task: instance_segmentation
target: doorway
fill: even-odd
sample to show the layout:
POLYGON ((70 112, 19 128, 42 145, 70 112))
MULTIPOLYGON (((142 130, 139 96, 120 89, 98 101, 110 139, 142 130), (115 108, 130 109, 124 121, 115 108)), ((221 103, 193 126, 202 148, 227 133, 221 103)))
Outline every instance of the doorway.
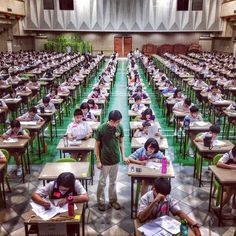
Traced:
POLYGON ((121 57, 127 57, 127 55, 131 50, 132 52, 132 37, 130 36, 115 36, 114 39, 114 51, 118 52, 120 58, 121 57))

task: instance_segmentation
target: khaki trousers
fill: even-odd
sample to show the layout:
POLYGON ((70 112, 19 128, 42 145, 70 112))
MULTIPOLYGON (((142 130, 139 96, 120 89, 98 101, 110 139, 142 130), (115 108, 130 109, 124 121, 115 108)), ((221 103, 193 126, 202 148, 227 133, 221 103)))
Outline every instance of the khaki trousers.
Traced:
POLYGON ((109 201, 110 203, 117 202, 116 183, 116 182, 118 171, 119 164, 114 164, 116 165, 103 165, 100 173, 98 185, 97 190, 97 200, 98 204, 105 204, 105 194, 104 190, 106 186, 106 180, 109 175, 109 201))

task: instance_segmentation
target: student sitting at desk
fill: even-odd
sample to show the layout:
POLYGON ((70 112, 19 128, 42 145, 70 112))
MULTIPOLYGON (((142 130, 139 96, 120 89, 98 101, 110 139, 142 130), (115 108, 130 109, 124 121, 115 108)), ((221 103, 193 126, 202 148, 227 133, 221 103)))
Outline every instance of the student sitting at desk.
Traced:
POLYGON ((94 88, 92 92, 88 95, 88 98, 97 99, 105 99, 105 97, 101 92, 99 88, 94 88))
MULTIPOLYGON (((149 133, 148 130, 151 125, 150 122, 146 121, 145 120, 142 124, 142 127, 138 128, 135 132, 134 134, 134 138, 137 138, 142 137, 147 138, 149 137, 149 133)), ((158 132, 154 135, 156 135, 156 137, 160 137, 162 140, 163 136, 158 132)))
POLYGON ((220 126, 216 125, 212 125, 211 127, 210 125, 209 132, 202 133, 202 134, 193 141, 198 142, 203 142, 204 138, 209 135, 210 136, 212 137, 212 141, 218 140, 218 136, 220 132, 220 126))
MULTIPOLYGON (((67 132, 68 138, 71 142, 72 141, 86 140, 90 138, 92 134, 92 131, 90 127, 86 121, 83 121, 83 113, 81 109, 76 109, 74 112, 74 121, 69 124, 67 128, 67 132)), ((73 158, 77 160, 77 159, 79 152, 81 155, 81 161, 86 161, 86 160, 88 153, 87 151, 81 152, 76 151, 71 153, 72 157, 73 158)))
POLYGON ((37 114, 37 108, 35 107, 31 107, 28 112, 17 118, 17 120, 22 121, 33 121, 42 122, 45 120, 37 114))
POLYGON ((60 95, 59 97, 57 89, 58 88, 52 87, 49 94, 46 96, 49 97, 51 99, 60 99, 60 95))
POLYGON ((174 92, 174 94, 167 98, 169 99, 166 99, 170 101, 171 100, 175 100, 177 102, 183 101, 186 97, 182 92, 182 90, 180 89, 176 89, 174 92))
POLYGON ((155 115, 153 115, 153 112, 151 108, 148 108, 142 112, 140 117, 139 117, 141 121, 143 121, 154 122, 155 118, 155 115))
POLYGON ((90 109, 97 110, 98 109, 98 105, 95 103, 94 99, 88 99, 87 103, 88 103, 90 109))
MULTIPOLYGON (((218 162, 217 165, 217 167, 236 170, 236 145, 235 145, 232 150, 227 153, 224 154, 218 162)), ((232 207, 231 214, 235 216, 236 216, 236 187, 235 185, 233 186, 226 186, 225 185, 223 194, 222 207, 223 207, 229 202, 232 196, 234 196, 232 202, 232 207)), ((219 211, 220 208, 218 207, 212 209, 219 211)))
POLYGON ((196 81, 195 80, 194 87, 197 88, 202 88, 203 89, 208 87, 208 85, 204 82, 203 78, 204 80, 204 75, 203 74, 199 74, 196 81))
POLYGON ((49 209, 51 205, 51 203, 46 199, 48 198, 53 200, 54 199, 60 199, 60 200, 57 204, 61 207, 67 203, 67 197, 69 196, 73 196, 73 199, 74 203, 81 203, 88 202, 89 198, 87 193, 83 186, 82 185, 79 180, 75 180, 75 176, 72 173, 68 172, 64 172, 59 175, 55 181, 52 181, 45 186, 38 189, 32 194, 32 200, 38 204, 43 206, 46 208, 44 209, 49 209))
POLYGON ((171 191, 171 185, 169 179, 160 178, 159 179, 155 179, 154 182, 152 190, 148 192, 144 195, 141 198, 139 202, 138 213, 138 219, 142 222, 147 222, 145 221, 156 219, 164 215, 168 215, 171 213, 175 216, 181 217, 179 218, 181 219, 186 219, 188 223, 188 224, 192 229, 194 233, 196 236, 200 236, 201 234, 199 229, 199 225, 191 219, 188 215, 183 212, 175 199, 174 199, 169 195, 171 191))
POLYGON ((87 102, 83 102, 80 106, 81 111, 82 109, 83 117, 83 121, 97 121, 97 120, 94 115, 94 114, 89 111, 90 109, 90 108, 87 102))
POLYGON ((36 77, 34 77, 31 79, 31 83, 30 81, 26 86, 31 90, 39 90, 40 88, 40 84, 37 80, 36 77))
POLYGON ((183 101, 177 102, 173 107, 173 111, 183 112, 188 113, 190 112, 190 109, 191 105, 194 105, 190 102, 192 101, 188 98, 184 98, 186 99, 183 101))
POLYGON ((146 93, 142 91, 142 88, 138 87, 135 92, 132 96, 134 98, 136 98, 134 97, 138 95, 144 100, 148 100, 149 98, 149 97, 146 93))
POLYGON ((176 89, 174 87, 173 83, 169 83, 169 85, 162 90, 162 94, 171 94, 172 93, 173 95, 176 89))
POLYGON ((100 89, 100 93, 104 96, 106 96, 104 97, 108 96, 108 93, 106 88, 105 87, 105 82, 104 84, 101 80, 98 84, 98 88, 100 89))
MULTIPOLYGON (((188 119, 189 124, 194 123, 192 122, 203 121, 203 119, 200 113, 199 114, 199 110, 196 106, 192 106, 191 108, 190 106, 190 114, 187 114, 184 119, 184 124, 188 119)), ((193 141, 196 137, 196 134, 192 133, 188 134, 190 135, 190 143, 189 154, 192 158, 194 156, 194 152, 192 148, 193 146, 193 141)))
POLYGON ((142 98, 138 95, 137 94, 134 98, 135 103, 132 105, 131 109, 132 111, 141 113, 142 112, 146 109, 145 105, 140 102, 142 102, 142 98))
MULTIPOLYGON (((21 128, 21 125, 19 121, 17 120, 12 120, 10 124, 10 129, 7 130, 3 135, 3 139, 14 138, 22 139, 26 139, 30 137, 29 136, 26 132, 26 131, 21 128)), ((13 150, 10 149, 8 150, 11 156, 12 155, 14 157, 16 164, 16 174, 17 176, 21 176, 22 174, 22 170, 20 167, 20 156, 22 153, 15 149, 13 150)))
MULTIPOLYGON (((146 166, 145 165, 150 161, 156 162, 160 162, 160 161, 164 155, 163 154, 160 150, 159 147, 157 140, 153 138, 150 138, 145 142, 144 147, 138 149, 128 157, 128 163, 132 163, 142 165, 146 166)), ((148 188, 150 180, 142 180, 141 195, 141 196, 145 194, 148 190, 148 188)))
POLYGON ((7 161, 7 159, 1 150, 0 151, 0 164, 6 163, 7 161))
POLYGON ((50 103, 50 99, 49 97, 45 97, 41 100, 43 101, 36 107, 38 108, 42 108, 46 111, 50 111, 52 112, 56 110, 55 106, 51 101, 50 103))
POLYGON ((219 86, 212 86, 210 91, 208 95, 208 100, 211 102, 221 101, 222 100, 222 96, 220 91, 218 87, 219 86))
POLYGON ((219 77, 219 79, 217 81, 217 86, 224 83, 228 81, 227 79, 222 72, 220 72, 219 77))
POLYGON ((2 98, 7 99, 12 99, 21 98, 19 95, 18 96, 15 89, 11 89, 7 95, 2 98))
POLYGON ((27 92, 31 91, 27 86, 27 82, 28 81, 23 80, 19 81, 18 85, 19 85, 16 89, 17 93, 22 92, 27 92))

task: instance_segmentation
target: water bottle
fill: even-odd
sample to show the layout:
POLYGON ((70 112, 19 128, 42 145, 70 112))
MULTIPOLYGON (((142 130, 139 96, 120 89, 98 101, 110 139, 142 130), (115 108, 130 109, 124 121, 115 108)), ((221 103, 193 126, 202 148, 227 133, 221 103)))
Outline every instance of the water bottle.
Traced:
POLYGON ((184 220, 181 220, 180 231, 180 236, 188 236, 188 227, 187 223, 188 223, 186 219, 182 219, 184 220))
POLYGON ((68 135, 66 133, 63 137, 64 147, 68 147, 68 135))
POLYGON ((167 172, 167 160, 165 156, 163 156, 162 161, 162 167, 161 172, 162 174, 166 174, 167 172))
POLYGON ((73 196, 69 196, 67 197, 68 209, 68 216, 74 216, 74 201, 73 196))

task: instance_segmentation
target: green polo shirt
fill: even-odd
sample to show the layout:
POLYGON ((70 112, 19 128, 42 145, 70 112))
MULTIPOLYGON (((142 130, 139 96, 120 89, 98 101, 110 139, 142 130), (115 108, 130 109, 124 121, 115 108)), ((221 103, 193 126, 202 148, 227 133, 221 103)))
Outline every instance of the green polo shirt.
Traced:
POLYGON ((124 132, 122 126, 120 125, 117 127, 112 127, 107 123, 102 123, 98 128, 96 132, 95 139, 100 142, 100 160, 103 165, 113 165, 119 163, 121 154, 120 147, 120 138, 124 137, 124 132))

